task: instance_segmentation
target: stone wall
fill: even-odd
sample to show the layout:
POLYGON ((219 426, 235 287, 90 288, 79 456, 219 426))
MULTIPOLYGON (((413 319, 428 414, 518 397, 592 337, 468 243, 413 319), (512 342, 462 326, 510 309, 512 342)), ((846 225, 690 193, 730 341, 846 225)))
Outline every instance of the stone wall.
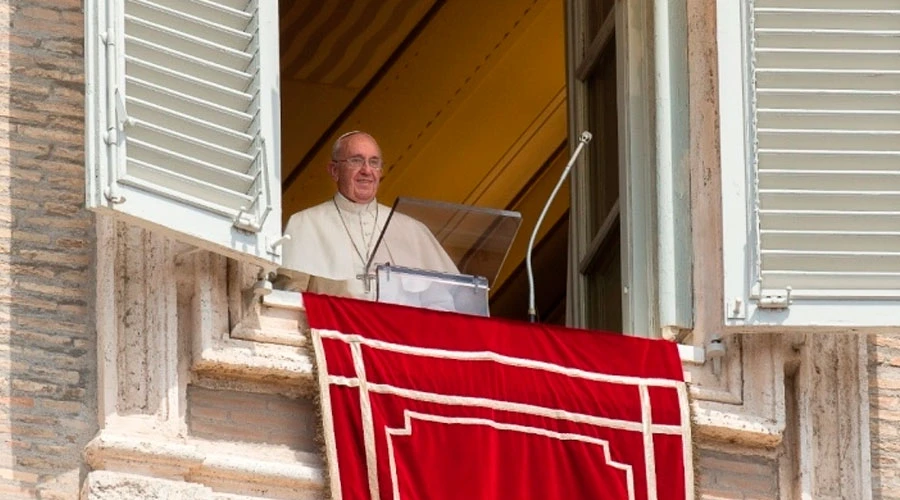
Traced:
POLYGON ((869 337, 869 376, 870 422, 873 499, 900 499, 900 335, 874 335, 869 337))
POLYGON ((204 439, 283 445, 295 450, 303 450, 314 453, 319 449, 314 439, 319 429, 314 413, 309 411, 307 401, 273 394, 203 388, 191 385, 187 389, 188 417, 188 429, 191 436, 204 439))
POLYGON ((92 256, 94 252, 92 216, 83 209, 84 172, 83 141, 83 20, 80 0, 1 0, 0 5, 0 213, 0 417, 0 498, 77 499, 80 481, 85 472, 81 455, 84 445, 96 432, 95 341, 91 304, 93 293, 92 256))

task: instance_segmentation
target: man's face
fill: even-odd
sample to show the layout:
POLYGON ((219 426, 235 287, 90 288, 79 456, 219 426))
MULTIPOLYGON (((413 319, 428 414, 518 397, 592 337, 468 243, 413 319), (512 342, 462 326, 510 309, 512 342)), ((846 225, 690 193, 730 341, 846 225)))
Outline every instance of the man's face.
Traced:
POLYGON ((375 198, 382 173, 382 168, 373 168, 373 163, 381 164, 381 152, 379 146, 370 136, 363 134, 355 134, 343 140, 337 158, 329 163, 328 169, 330 174, 337 184, 339 192, 348 199, 358 203, 368 203, 375 198))

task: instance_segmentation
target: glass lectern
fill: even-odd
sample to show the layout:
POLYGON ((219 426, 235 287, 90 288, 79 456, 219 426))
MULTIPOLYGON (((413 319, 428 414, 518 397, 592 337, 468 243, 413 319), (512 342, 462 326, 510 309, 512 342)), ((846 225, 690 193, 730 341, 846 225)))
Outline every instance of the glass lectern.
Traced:
POLYGON ((395 202, 367 266, 367 274, 374 277, 377 301, 488 316, 488 293, 498 274, 521 223, 521 215, 517 212, 442 202, 400 197, 395 202))

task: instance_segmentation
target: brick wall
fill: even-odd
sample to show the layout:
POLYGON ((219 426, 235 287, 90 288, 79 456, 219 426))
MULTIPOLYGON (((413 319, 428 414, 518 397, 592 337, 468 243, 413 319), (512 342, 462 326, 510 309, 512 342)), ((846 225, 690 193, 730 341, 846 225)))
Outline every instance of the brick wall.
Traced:
POLYGON ((726 452, 713 449, 697 447, 696 472, 699 482, 698 497, 707 500, 774 500, 779 498, 778 465, 774 458, 742 453, 738 450, 726 452))
POLYGON ((872 456, 872 483, 874 499, 900 499, 900 335, 882 335, 869 337, 869 374, 870 424, 872 456))
POLYGON ((76 499, 82 468, 81 450, 96 431, 95 396, 95 343, 90 311, 93 248, 91 216, 83 209, 83 18, 80 0, 0 0, 0 205, 0 414, 0 498, 76 499))
POLYGON ((190 433, 196 437, 217 440, 285 445, 297 451, 318 452, 319 448, 314 442, 314 438, 317 434, 317 416, 309 411, 310 406, 308 402, 277 395, 209 389, 189 385, 188 392, 188 425, 190 433))

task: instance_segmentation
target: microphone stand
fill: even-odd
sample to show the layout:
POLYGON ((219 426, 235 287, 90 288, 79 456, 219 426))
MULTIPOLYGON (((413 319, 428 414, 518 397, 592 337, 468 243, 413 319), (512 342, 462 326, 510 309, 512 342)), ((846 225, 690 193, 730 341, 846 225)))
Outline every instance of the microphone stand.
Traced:
POLYGON ((563 172, 545 204, 541 213, 534 227, 529 240, 526 257, 526 263, 529 291, 528 314, 529 322, 534 323, 537 321, 537 317, 535 305, 535 296, 534 281, 532 265, 532 252, 537 233, 549 208, 557 193, 570 171, 574 163, 585 146, 592 138, 592 134, 587 131, 583 131, 579 139, 579 143, 570 158, 563 172))

